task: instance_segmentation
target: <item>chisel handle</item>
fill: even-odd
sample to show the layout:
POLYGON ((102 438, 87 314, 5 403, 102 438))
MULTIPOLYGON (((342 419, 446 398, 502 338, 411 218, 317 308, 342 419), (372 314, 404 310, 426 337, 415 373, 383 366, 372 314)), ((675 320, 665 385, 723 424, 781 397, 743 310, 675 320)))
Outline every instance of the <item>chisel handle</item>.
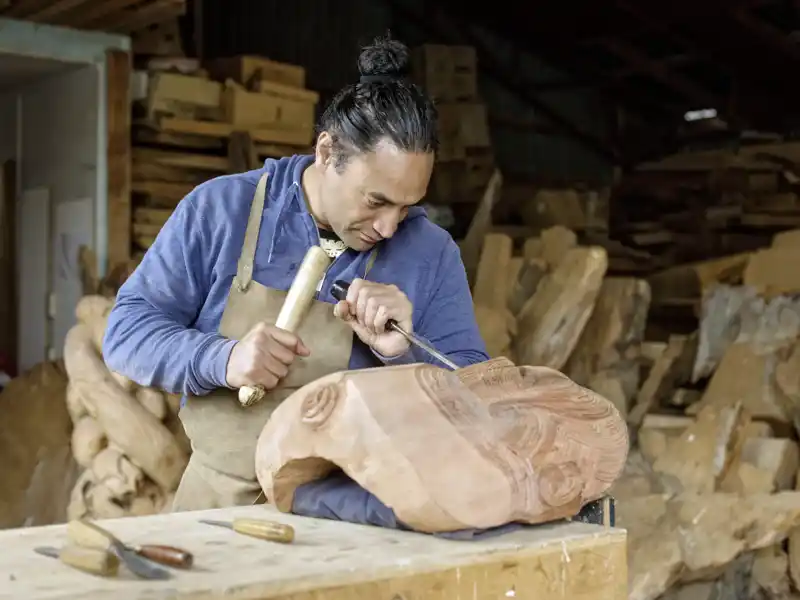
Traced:
POLYGON ((293 542, 295 533, 293 528, 289 525, 279 523, 265 520, 257 519, 235 518, 231 524, 232 529, 239 533, 264 540, 282 543, 289 543, 293 542))
POLYGON ((118 572, 120 562, 118 557, 113 553, 100 549, 84 547, 72 544, 68 544, 59 550, 59 559, 62 563, 84 572, 100 576, 109 577, 115 576, 118 572))
POLYGON ((98 549, 110 552, 115 544, 128 548, 137 554, 152 561, 176 568, 190 568, 193 563, 193 555, 187 551, 180 548, 169 546, 148 544, 130 547, 118 540, 114 535, 95 524, 82 520, 72 520, 67 525, 67 535, 70 542, 75 545, 94 549, 98 549))
MULTIPOLYGON (((311 246, 303 260, 288 292, 276 321, 275 326, 293 333, 297 331, 313 301, 317 288, 324 277, 326 271, 332 260, 320 246, 311 246)), ((248 407, 262 400, 266 394, 265 388, 259 384, 255 386, 245 386, 240 389, 238 395, 241 406, 248 407)))
POLYGON ((193 555, 189 552, 180 548, 166 545, 162 545, 144 544, 146 545, 133 546, 132 550, 141 556, 155 562, 171 567, 183 569, 190 569, 193 565, 194 559, 193 555))

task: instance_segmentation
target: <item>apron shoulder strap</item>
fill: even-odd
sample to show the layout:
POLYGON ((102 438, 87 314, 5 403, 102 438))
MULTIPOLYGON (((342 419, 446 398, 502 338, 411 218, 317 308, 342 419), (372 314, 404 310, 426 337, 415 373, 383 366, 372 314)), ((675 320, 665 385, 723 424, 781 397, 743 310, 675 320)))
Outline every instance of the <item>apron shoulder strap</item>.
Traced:
POLYGON ((253 197, 242 248, 237 267, 236 284, 240 291, 246 291, 252 281, 253 269, 256 250, 263 214, 269 173, 265 172, 260 179, 253 197))

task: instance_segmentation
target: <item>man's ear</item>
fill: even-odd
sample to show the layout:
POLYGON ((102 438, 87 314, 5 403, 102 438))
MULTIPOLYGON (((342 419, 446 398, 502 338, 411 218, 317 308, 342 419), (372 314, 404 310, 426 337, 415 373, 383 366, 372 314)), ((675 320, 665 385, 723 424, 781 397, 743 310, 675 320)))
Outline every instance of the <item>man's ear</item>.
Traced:
POLYGON ((315 151, 315 164, 318 168, 323 169, 333 166, 333 141, 331 136, 327 131, 323 131, 318 135, 315 151))

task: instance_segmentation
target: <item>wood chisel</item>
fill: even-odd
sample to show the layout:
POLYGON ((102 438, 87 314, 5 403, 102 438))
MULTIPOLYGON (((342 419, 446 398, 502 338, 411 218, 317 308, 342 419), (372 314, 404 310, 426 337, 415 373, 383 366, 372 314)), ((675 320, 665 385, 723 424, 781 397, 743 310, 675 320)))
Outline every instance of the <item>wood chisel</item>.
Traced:
POLYGON ((264 540, 282 543, 289 543, 293 542, 295 533, 293 527, 272 521, 257 519, 237 518, 230 522, 200 519, 201 523, 227 528, 242 534, 264 540))
MULTIPOLYGON (((150 562, 150 557, 144 558, 133 548, 126 545, 109 532, 95 524, 82 519, 69 521, 67 527, 68 538, 71 542, 88 548, 105 549, 112 551, 133 574, 145 579, 167 579, 171 577, 170 573, 164 569, 162 569, 150 562)), ((163 551, 158 551, 154 554, 163 558, 163 551)))
MULTIPOLYGON (((313 301, 317 290, 332 260, 320 246, 312 246, 307 252, 289 289, 275 323, 276 327, 295 333, 299 327, 313 301)), ((238 398, 241 405, 247 407, 257 403, 265 397, 266 391, 261 385, 241 387, 238 393, 238 398)))
POLYGON ((53 547, 38 547, 33 549, 36 553, 59 560, 64 564, 90 574, 106 577, 113 577, 118 573, 119 559, 115 554, 100 549, 83 547, 70 544, 60 549, 53 547))
MULTIPOLYGON (((411 343, 418 347, 436 359, 450 369, 455 370, 459 368, 456 364, 419 337, 406 331, 400 327, 394 319, 389 319, 385 327, 401 334, 411 343)), ((350 284, 341 280, 337 280, 332 284, 331 293, 336 300, 341 301, 346 300, 347 292, 349 288, 350 284)))
MULTIPOLYGON (((127 549, 147 559, 175 568, 188 569, 193 566, 194 557, 191 553, 183 549, 171 546, 150 544, 132 546, 116 540, 127 549)), ((74 520, 68 523, 67 530, 68 539, 72 542, 81 546, 109 550, 112 544, 111 540, 116 538, 109 532, 97 525, 81 520, 74 520)))

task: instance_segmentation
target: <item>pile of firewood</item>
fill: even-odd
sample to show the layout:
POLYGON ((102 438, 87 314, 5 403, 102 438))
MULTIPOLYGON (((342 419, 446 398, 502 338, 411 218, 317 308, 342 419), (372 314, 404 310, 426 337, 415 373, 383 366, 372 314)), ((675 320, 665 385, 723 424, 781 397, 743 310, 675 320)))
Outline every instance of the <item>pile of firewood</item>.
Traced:
MULTIPOLYGON (((632 456, 629 472, 616 484, 622 524, 629 528, 631 599, 646 600, 659 597, 680 598, 692 592, 692 598, 800 598, 800 491, 796 491, 800 456, 797 443, 800 409, 800 297, 796 266, 800 251, 800 231, 790 231, 776 235, 771 246, 756 252, 687 266, 700 293, 698 330, 686 335, 671 335, 666 342, 645 344, 647 376, 628 417, 630 428, 638 434, 638 449, 632 456)), ((654 278, 654 297, 680 288, 689 289, 687 273, 673 269, 654 278)))
POLYGON ((73 490, 67 518, 105 518, 146 515, 169 510, 171 499, 187 463, 190 449, 177 416, 180 397, 149 388, 140 386, 107 368, 101 356, 102 339, 113 300, 99 294, 82 297, 76 309, 77 323, 69 332, 65 341, 64 358, 68 378, 67 405, 74 427, 72 435, 72 449, 75 460, 83 469, 73 490))
POLYGON ((461 245, 472 286, 478 324, 492 356, 506 355, 519 364, 545 365, 557 369, 612 401, 628 421, 633 444, 626 472, 613 488, 619 525, 629 530, 629 598, 633 600, 688 600, 800 598, 800 491, 795 491, 800 459, 797 442, 800 418, 800 230, 777 234, 767 249, 671 268, 648 278, 610 276, 608 252, 598 245, 580 245, 577 233, 563 226, 552 226, 521 244, 485 223, 479 259, 470 261, 471 244, 461 245), (678 334, 667 334, 669 323, 653 317, 653 310, 670 304, 690 309, 695 327, 678 334))

